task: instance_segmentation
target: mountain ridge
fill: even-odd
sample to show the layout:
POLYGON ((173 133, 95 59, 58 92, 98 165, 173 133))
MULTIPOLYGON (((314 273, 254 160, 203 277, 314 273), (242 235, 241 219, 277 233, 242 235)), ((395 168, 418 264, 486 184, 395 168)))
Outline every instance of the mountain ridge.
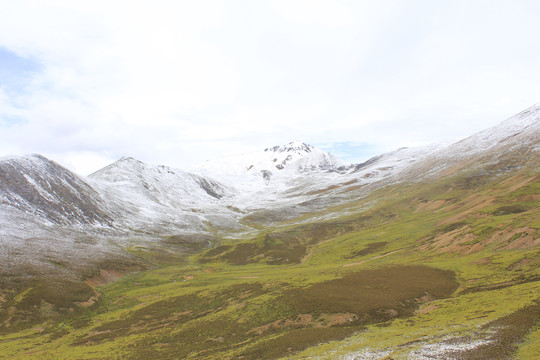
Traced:
POLYGON ((242 228, 238 219, 243 215, 232 208, 245 212, 273 206, 279 209, 290 208, 295 203, 323 205, 332 201, 346 201, 339 193, 348 193, 353 189, 356 196, 388 183, 412 180, 446 173, 462 161, 462 167, 474 167, 476 163, 491 163, 493 167, 497 161, 511 163, 505 154, 517 151, 514 162, 519 163, 538 154, 540 139, 540 104, 536 104, 495 126, 451 144, 435 144, 417 148, 403 148, 374 157, 361 164, 350 164, 324 151, 300 141, 295 141, 251 153, 219 158, 205 162, 190 172, 161 165, 148 165, 127 155, 86 177, 81 177, 38 154, 0 158, 3 167, 0 188, 3 206, 12 206, 62 225, 69 225, 71 220, 87 225, 97 221, 102 226, 114 227, 123 222, 131 223, 130 228, 147 227, 152 222, 184 225, 178 227, 204 229, 205 215, 216 216, 233 227, 242 228), (7 164, 18 164, 19 171, 10 176, 19 179, 18 186, 8 179, 7 164), (62 190, 74 209, 60 207, 62 190), (321 191, 326 197, 329 193, 326 188, 336 188, 330 192, 337 195, 324 200, 315 194, 321 191), (38 168, 53 174, 49 180, 40 178, 38 168), (89 214, 84 216, 82 207, 89 207, 89 214), (147 219, 137 225, 136 217, 147 219), (498 149, 498 155, 491 154, 492 149, 498 149), (32 161, 39 165, 30 170, 32 161), (52 191, 51 182, 55 184, 57 191, 52 191), (475 160, 463 161, 467 157, 475 160), (30 173, 24 175, 24 168, 30 173))

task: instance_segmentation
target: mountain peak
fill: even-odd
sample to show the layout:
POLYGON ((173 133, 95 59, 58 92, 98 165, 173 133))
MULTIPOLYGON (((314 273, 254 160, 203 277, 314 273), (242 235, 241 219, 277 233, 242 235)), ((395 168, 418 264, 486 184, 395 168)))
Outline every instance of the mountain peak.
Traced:
POLYGON ((52 162, 44 156, 39 154, 29 154, 27 155, 13 155, 0 157, 0 161, 13 161, 21 163, 22 162, 37 162, 35 161, 44 162, 52 162))
POLYGON ((115 162, 118 163, 142 163, 141 161, 129 156, 124 156, 115 162))
POLYGON ((308 144, 298 141, 294 141, 284 145, 280 146, 276 146, 269 148, 267 148, 263 151, 268 152, 303 152, 307 153, 311 152, 314 148, 314 147, 308 144))
POLYGON ((131 169, 137 169, 140 171, 147 168, 151 168, 153 167, 135 158, 128 156, 124 156, 116 161, 110 165, 108 166, 114 167, 112 168, 117 167, 131 169))

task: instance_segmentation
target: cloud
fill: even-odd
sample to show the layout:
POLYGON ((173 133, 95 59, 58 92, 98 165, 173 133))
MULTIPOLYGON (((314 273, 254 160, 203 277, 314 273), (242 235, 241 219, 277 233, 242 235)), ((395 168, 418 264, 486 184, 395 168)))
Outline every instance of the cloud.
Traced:
POLYGON ((42 153, 82 173, 127 154, 151 163, 164 163, 186 169, 214 156, 254 150, 296 139, 335 150, 347 158, 363 159, 377 152, 454 137, 462 137, 492 125, 537 102, 540 69, 536 63, 540 50, 535 46, 540 27, 535 15, 540 6, 536 1, 493 2, 371 1, 290 1, 258 2, 185 1, 127 2, 18 1, 6 4, 0 16, 0 62, 6 71, 0 72, 0 153, 42 153))

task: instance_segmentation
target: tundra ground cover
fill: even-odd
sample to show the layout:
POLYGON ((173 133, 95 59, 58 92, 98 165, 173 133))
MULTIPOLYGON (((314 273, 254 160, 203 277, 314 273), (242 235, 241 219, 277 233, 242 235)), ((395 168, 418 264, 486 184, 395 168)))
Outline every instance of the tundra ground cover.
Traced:
POLYGON ((49 295, 51 287, 38 284, 6 294, 2 304, 2 333, 0 337, 0 358, 106 359, 115 358, 152 359, 191 358, 195 359, 348 358, 428 358, 490 359, 499 356, 531 359, 540 357, 538 302, 540 298, 539 198, 540 176, 524 171, 518 174, 483 177, 471 172, 426 183, 391 185, 369 195, 313 215, 333 219, 308 223, 304 214, 301 224, 289 221, 263 227, 258 234, 237 238, 221 234, 218 245, 203 252, 196 248, 191 258, 164 256, 157 250, 131 249, 151 265, 104 285, 80 286, 80 291, 63 298, 61 290, 49 295), (93 304, 84 303, 92 296, 96 297, 93 304))

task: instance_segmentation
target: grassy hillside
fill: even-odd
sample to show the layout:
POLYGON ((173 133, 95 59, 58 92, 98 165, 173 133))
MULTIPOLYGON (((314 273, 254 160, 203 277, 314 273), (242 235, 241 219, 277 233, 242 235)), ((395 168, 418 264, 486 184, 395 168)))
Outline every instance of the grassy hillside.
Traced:
MULTIPOLYGON (((445 358, 474 359, 540 359, 540 174, 525 169, 508 173, 499 170, 495 175, 470 171, 430 182, 390 185, 367 196, 311 216, 334 218, 323 222, 309 222, 309 217, 265 227, 258 234, 242 239, 222 238, 219 245, 184 259, 180 258, 123 276, 110 265, 88 278, 79 290, 56 289, 50 297, 45 296, 50 287, 38 284, 1 298, 3 330, 0 336, 0 358, 19 359, 39 358, 46 359, 193 359, 352 358, 368 359, 445 358), (14 315, 28 313, 28 322, 15 322, 14 315)), ((151 262, 156 255, 143 249, 130 249, 151 262)))

